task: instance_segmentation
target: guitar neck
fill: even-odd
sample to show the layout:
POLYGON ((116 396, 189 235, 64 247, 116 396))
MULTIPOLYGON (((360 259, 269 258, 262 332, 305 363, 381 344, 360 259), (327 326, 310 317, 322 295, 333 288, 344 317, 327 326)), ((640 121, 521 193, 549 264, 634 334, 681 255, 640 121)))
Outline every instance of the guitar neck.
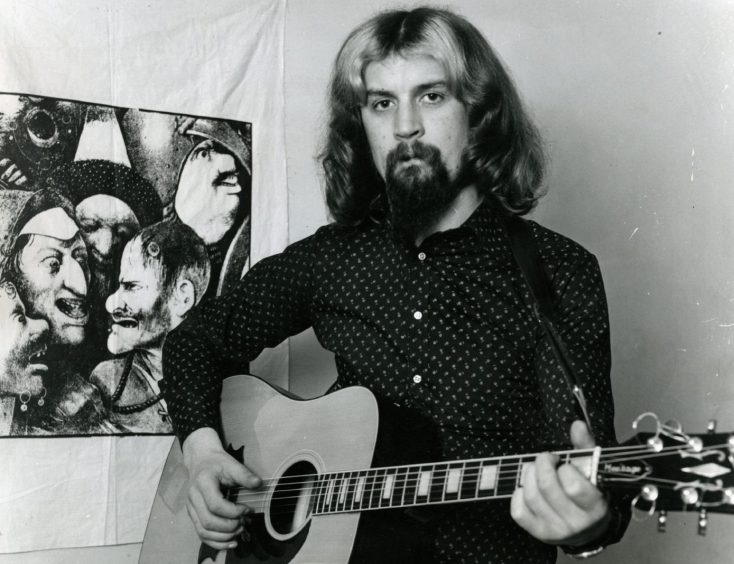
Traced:
MULTIPOLYGON (((354 512, 381 509, 422 506, 506 498, 510 497, 517 487, 522 485, 527 471, 534 463, 536 455, 522 455, 479 459, 463 460, 426 464, 377 468, 364 470, 323 474, 313 483, 311 491, 314 515, 354 512)), ((571 463, 581 470, 588 478, 595 482, 601 448, 596 449, 558 452, 562 462, 571 463)))

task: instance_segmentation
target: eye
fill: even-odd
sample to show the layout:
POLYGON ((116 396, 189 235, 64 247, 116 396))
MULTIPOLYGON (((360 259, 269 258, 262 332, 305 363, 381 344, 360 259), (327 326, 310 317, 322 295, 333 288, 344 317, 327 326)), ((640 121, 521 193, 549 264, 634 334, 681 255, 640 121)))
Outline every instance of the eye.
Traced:
POLYGON ((57 257, 48 257, 42 260, 42 264, 51 272, 55 274, 59 271, 61 262, 57 257))
POLYGON ((394 104, 392 100, 388 99, 379 99, 371 103, 372 109, 379 112, 385 111, 391 108, 394 104))
POLYGON ((430 104, 437 104, 441 102, 445 99, 445 95, 441 93, 437 92, 429 92, 424 95, 422 99, 426 102, 430 104))

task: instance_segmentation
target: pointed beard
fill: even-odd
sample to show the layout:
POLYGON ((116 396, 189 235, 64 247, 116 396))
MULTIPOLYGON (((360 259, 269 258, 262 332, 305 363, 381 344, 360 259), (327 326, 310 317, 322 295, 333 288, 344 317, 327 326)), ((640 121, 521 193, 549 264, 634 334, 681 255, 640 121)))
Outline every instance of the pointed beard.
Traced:
POLYGON ((413 240, 422 232, 434 225, 449 208, 461 191, 460 183, 451 181, 440 151, 437 147, 419 142, 408 144, 402 141, 397 147, 388 153, 386 163, 386 191, 391 222, 394 230, 413 240))

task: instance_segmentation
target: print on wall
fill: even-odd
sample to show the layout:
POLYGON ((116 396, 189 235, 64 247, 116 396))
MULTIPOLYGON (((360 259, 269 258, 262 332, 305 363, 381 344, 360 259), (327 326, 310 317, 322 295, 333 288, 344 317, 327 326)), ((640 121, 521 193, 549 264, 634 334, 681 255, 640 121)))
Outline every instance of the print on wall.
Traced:
POLYGON ((173 432, 160 391, 162 372, 161 347, 166 334, 180 324, 201 300, 224 292, 239 280, 249 266, 251 191, 251 124, 234 121, 104 106, 30 95, 0 94, 0 359, 0 436, 132 434, 164 434, 173 432))

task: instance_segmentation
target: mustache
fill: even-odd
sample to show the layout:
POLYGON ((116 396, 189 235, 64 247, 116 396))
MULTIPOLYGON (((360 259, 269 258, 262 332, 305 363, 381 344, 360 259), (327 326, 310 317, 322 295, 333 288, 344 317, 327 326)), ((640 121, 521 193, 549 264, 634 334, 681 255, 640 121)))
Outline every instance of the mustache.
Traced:
POLYGON ((386 163, 388 171, 399 163, 413 159, 419 159, 431 163, 435 162, 441 158, 441 154, 440 149, 432 145, 417 141, 410 143, 403 141, 388 153, 386 163))

